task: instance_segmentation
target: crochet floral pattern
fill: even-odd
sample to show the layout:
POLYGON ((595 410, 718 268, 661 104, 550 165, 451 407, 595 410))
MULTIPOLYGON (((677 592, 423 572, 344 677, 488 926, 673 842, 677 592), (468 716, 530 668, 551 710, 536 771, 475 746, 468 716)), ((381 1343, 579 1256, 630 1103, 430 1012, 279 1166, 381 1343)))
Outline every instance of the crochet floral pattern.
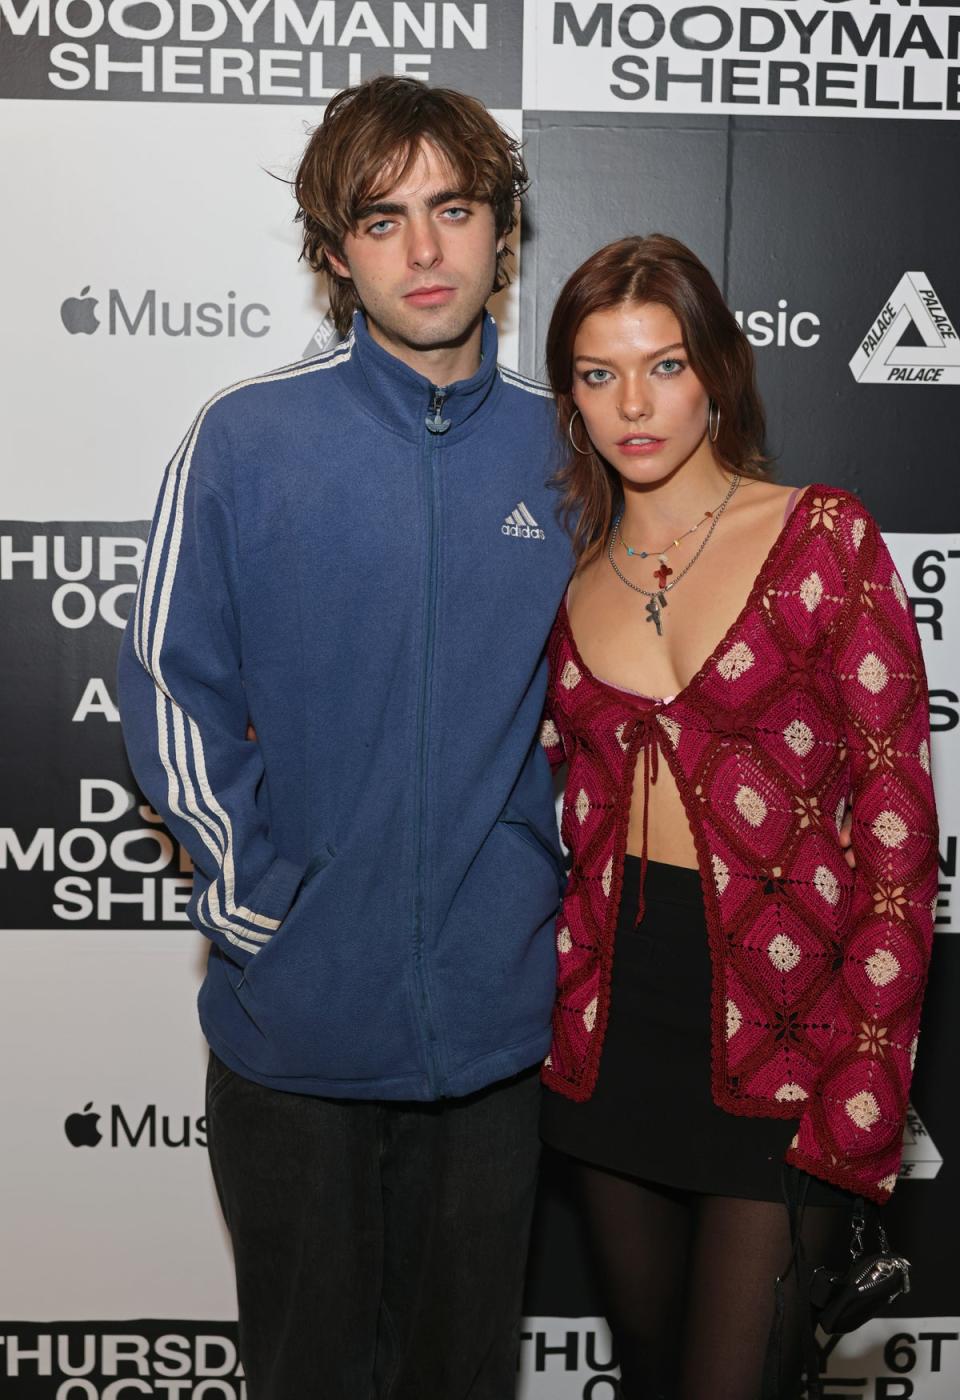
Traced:
POLYGON ((856 498, 838 488, 813 486, 790 516, 762 567, 742 612, 695 677, 668 705, 624 692, 592 676, 578 652, 562 605, 549 644, 551 675, 542 743, 554 767, 570 762, 561 829, 573 863, 558 926, 558 986, 553 1043, 543 1076, 549 1087, 581 1102, 594 1091, 607 1020, 613 951, 632 790, 639 762, 666 761, 674 777, 694 836, 703 888, 712 966, 712 1094, 717 1105, 735 1114, 798 1118, 799 1128, 786 1160, 830 1182, 883 1203, 895 1184, 937 893, 937 831, 930 774, 928 701, 918 638, 906 594, 876 524, 856 498), (853 802, 856 871, 847 866, 836 837, 848 800, 853 802))

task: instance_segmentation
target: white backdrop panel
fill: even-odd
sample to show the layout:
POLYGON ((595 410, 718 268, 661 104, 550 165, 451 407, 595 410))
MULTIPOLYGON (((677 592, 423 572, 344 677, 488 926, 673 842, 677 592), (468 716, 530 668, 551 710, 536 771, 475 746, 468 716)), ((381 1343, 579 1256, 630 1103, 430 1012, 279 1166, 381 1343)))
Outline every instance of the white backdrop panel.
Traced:
MULTIPOLYGON (((300 226, 293 223, 295 204, 288 184, 310 129, 323 117, 321 107, 59 102, 0 101, 0 129, 28 131, 29 137, 0 143, 0 186, 19 191, 0 229, 0 257, 19 274, 7 279, 5 319, 18 333, 2 338, 0 371, 5 390, 6 517, 25 519, 136 519, 151 516, 162 470, 202 403, 220 387, 303 356, 327 309, 320 281, 298 258, 300 226)), ((501 360, 512 368, 518 364, 518 278, 490 305, 501 332, 501 360)), ((493 112, 515 134, 522 129, 520 112, 493 112)))
MULTIPOLYGON (((232 1265, 209 1169, 202 1123, 205 1053, 194 1006, 206 949, 196 932, 87 931, 0 933, 5 974, 0 984, 0 1056, 5 1067, 4 1116, 17 1130, 0 1135, 0 1257, 16 1266, 0 1268, 0 1317, 62 1321, 133 1316, 226 1319, 236 1317, 232 1265), (100 1118, 89 1125, 103 1136, 94 1145, 71 1145, 66 1120, 89 1106, 100 1118)), ((68 1125, 79 1134, 84 1125, 74 1120, 68 1125)))
POLYGON ((958 837, 960 833, 960 789, 955 778, 960 770, 960 583, 960 534, 889 533, 884 536, 917 616, 931 699, 931 755, 940 831, 940 852, 947 869, 941 872, 941 898, 937 927, 940 932, 960 932, 956 869, 958 837))
MULTIPOLYGON (((848 1336, 822 1340, 827 1353, 821 1362, 825 1400, 957 1400, 957 1363, 960 1352, 960 1317, 900 1318, 875 1319, 848 1336)), ((526 1320, 521 1349, 521 1383, 516 1400, 616 1400, 615 1371, 610 1369, 611 1348, 608 1328, 602 1318, 540 1317, 526 1320)))
POLYGON ((636 4, 628 0, 538 0, 525 6, 523 105, 526 110, 604 112, 738 113, 867 118, 956 119, 960 106, 954 57, 956 31, 943 0, 927 0, 926 13, 915 14, 916 5, 885 6, 879 14, 877 0, 847 0, 833 11, 822 5, 760 6, 741 0, 712 5, 678 3, 636 4))

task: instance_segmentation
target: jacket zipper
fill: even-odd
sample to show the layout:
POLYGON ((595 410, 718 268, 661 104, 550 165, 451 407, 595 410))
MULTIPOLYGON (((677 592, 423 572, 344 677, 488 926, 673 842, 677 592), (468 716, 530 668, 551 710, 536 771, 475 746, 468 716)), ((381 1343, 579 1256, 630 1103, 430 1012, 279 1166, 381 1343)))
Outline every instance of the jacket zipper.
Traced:
POLYGON ((424 443, 425 518, 427 547, 427 572, 425 596, 424 639, 420 685, 417 749, 416 864, 416 890, 414 928, 414 968, 419 998, 419 1007, 425 1039, 429 1088, 434 1095, 441 1094, 441 1075, 438 1061, 436 1028, 424 960, 424 943, 426 910, 425 831, 427 800, 427 739, 431 675, 435 634, 438 555, 436 528, 437 469, 439 462, 440 439, 450 426, 450 420, 442 418, 442 410, 446 395, 445 389, 434 386, 425 426, 428 434, 424 443))

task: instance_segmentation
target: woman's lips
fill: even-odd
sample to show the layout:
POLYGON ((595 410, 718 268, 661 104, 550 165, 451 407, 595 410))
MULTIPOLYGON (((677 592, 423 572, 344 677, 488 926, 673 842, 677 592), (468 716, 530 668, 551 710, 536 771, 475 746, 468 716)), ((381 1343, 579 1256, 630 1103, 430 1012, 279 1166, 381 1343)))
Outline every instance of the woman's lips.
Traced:
POLYGON ((650 455, 662 448, 666 440, 645 435, 635 435, 632 437, 623 439, 616 444, 618 450, 622 455, 633 456, 641 456, 650 455))

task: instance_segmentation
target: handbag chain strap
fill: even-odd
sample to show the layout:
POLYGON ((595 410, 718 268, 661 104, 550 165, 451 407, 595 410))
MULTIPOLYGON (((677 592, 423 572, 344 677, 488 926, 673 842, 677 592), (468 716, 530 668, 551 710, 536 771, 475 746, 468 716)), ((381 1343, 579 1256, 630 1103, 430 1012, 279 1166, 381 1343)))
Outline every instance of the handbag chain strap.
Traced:
MULTIPOLYGON (((864 1198, 858 1197, 854 1204, 851 1220, 851 1239, 850 1250, 851 1256, 855 1261, 864 1254, 864 1236, 867 1226, 868 1205, 864 1198)), ((888 1238, 877 1207, 871 1203, 870 1215, 876 1230, 882 1254, 887 1255, 891 1254, 888 1238)))

